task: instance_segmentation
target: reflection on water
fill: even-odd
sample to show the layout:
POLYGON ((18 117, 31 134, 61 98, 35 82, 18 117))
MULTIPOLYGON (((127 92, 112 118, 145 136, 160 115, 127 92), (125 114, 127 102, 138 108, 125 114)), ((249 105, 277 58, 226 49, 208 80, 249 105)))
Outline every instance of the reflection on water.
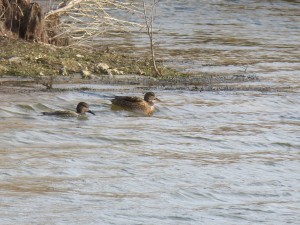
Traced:
MULTIPOLYGON (((264 85, 291 88, 286 92, 199 92, 154 90, 162 101, 154 117, 143 117, 124 111, 111 111, 109 99, 118 94, 127 94, 128 90, 122 87, 94 87, 95 91, 75 92, 49 92, 14 94, 1 94, 0 105, 0 163, 1 167, 0 186, 0 206, 1 224, 200 224, 296 224, 299 220, 300 200, 299 164, 300 134, 299 59, 299 32, 300 4, 296 1, 194 1, 175 1, 167 0, 161 2, 157 21, 162 31, 156 36, 167 63, 181 66, 191 71, 226 74, 244 70, 241 66, 249 64, 248 71, 256 74, 261 80, 246 85, 264 85), (97 116, 89 115, 84 119, 41 116, 41 112, 60 109, 73 110, 79 101, 87 101, 97 116)), ((146 42, 144 38, 131 37, 137 48, 145 46, 146 42)), ((129 87, 129 91, 142 96, 141 90, 129 87)), ((130 43, 122 42, 123 47, 130 43)))
MULTIPOLYGON (((229 224, 271 224, 275 221, 280 224, 299 221, 300 195, 299 176, 299 129, 300 121, 299 112, 300 97, 291 93, 227 92, 156 91, 162 102, 158 104, 158 110, 153 117, 144 117, 125 111, 111 111, 109 101, 115 94, 128 94, 124 91, 106 91, 92 91, 57 93, 35 93, 2 95, 0 111, 0 148, 1 180, 0 185, 1 205, 0 214, 4 224, 26 224, 34 221, 38 224, 195 224, 201 222, 211 224, 219 224, 224 221, 229 224), (90 115, 84 120, 73 118, 61 118, 42 116, 41 112, 47 109, 72 109, 82 100, 87 101, 97 116, 90 115)), ((133 94, 142 96, 142 92, 137 92, 133 89, 133 94)))

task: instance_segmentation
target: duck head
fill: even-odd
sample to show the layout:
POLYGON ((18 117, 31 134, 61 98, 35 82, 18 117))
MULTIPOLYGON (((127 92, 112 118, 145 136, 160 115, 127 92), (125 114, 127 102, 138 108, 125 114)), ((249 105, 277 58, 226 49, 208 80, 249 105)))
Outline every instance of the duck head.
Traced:
POLYGON ((92 114, 95 115, 95 113, 90 110, 89 111, 89 106, 88 104, 84 102, 79 102, 81 103, 78 103, 76 110, 77 113, 79 114, 83 114, 87 112, 92 114))
POLYGON ((147 102, 152 102, 153 100, 160 101, 153 92, 147 92, 144 96, 144 100, 147 102))

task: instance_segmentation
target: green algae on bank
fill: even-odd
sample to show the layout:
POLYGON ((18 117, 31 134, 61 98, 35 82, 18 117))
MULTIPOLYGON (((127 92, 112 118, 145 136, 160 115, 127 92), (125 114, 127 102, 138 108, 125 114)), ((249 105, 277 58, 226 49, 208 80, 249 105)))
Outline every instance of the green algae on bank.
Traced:
MULTIPOLYGON (((99 63, 109 66, 112 74, 133 74, 151 76, 154 74, 151 64, 151 60, 144 58, 139 58, 128 55, 103 50, 99 49, 83 48, 60 47, 38 43, 27 42, 22 40, 11 39, 4 37, 0 37, 0 43, 1 47, 0 56, 0 75, 9 75, 27 77, 49 76, 66 75, 70 75, 78 73, 82 73, 83 70, 87 70, 94 75, 109 75, 108 72, 98 68, 99 63)), ((185 75, 173 69, 165 67, 161 64, 160 68, 163 74, 167 76, 178 76, 185 75)))

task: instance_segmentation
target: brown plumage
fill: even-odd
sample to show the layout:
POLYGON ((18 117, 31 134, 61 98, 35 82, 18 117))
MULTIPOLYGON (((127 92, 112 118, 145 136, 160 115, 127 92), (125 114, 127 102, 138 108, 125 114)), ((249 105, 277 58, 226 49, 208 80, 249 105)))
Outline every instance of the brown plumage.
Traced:
POLYGON ((69 117, 75 117, 80 115, 84 115, 87 112, 92 114, 95 115, 90 109, 89 111, 89 106, 88 104, 84 102, 79 102, 76 108, 76 112, 72 111, 63 111, 45 112, 41 113, 44 115, 54 116, 69 117))
POLYGON ((154 100, 160 101, 155 95, 153 92, 148 92, 144 95, 144 99, 139 97, 123 96, 115 96, 115 98, 111 100, 112 104, 112 109, 117 109, 119 108, 131 111, 140 112, 141 112, 146 115, 152 115, 155 110, 155 107, 153 101, 154 100))

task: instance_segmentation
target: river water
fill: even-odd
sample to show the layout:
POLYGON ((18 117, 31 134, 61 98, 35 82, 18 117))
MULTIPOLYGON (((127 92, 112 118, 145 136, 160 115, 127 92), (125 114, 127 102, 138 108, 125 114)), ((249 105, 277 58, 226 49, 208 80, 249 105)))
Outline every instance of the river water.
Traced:
POLYGON ((165 17, 157 17, 163 34, 158 39, 167 62, 189 71, 222 74, 239 73, 244 70, 243 66, 248 65, 247 72, 255 74, 260 80, 245 84, 253 87, 261 85, 275 87, 270 91, 249 90, 245 91, 208 91, 168 90, 152 87, 101 85, 81 85, 93 89, 62 92, 27 91, 7 93, 1 92, 0 107, 0 224, 221 224, 299 224, 300 218, 300 106, 299 83, 300 69, 299 50, 300 46, 299 29, 300 4, 294 1, 227 1, 188 1, 162 1, 160 9, 165 17), (157 112, 151 117, 144 117, 127 111, 111 111, 109 100, 115 95, 141 95, 148 90, 154 91, 162 101, 157 104, 157 112), (58 109, 74 109, 79 101, 86 101, 96 114, 80 118, 61 118, 42 116, 40 112, 58 109))

